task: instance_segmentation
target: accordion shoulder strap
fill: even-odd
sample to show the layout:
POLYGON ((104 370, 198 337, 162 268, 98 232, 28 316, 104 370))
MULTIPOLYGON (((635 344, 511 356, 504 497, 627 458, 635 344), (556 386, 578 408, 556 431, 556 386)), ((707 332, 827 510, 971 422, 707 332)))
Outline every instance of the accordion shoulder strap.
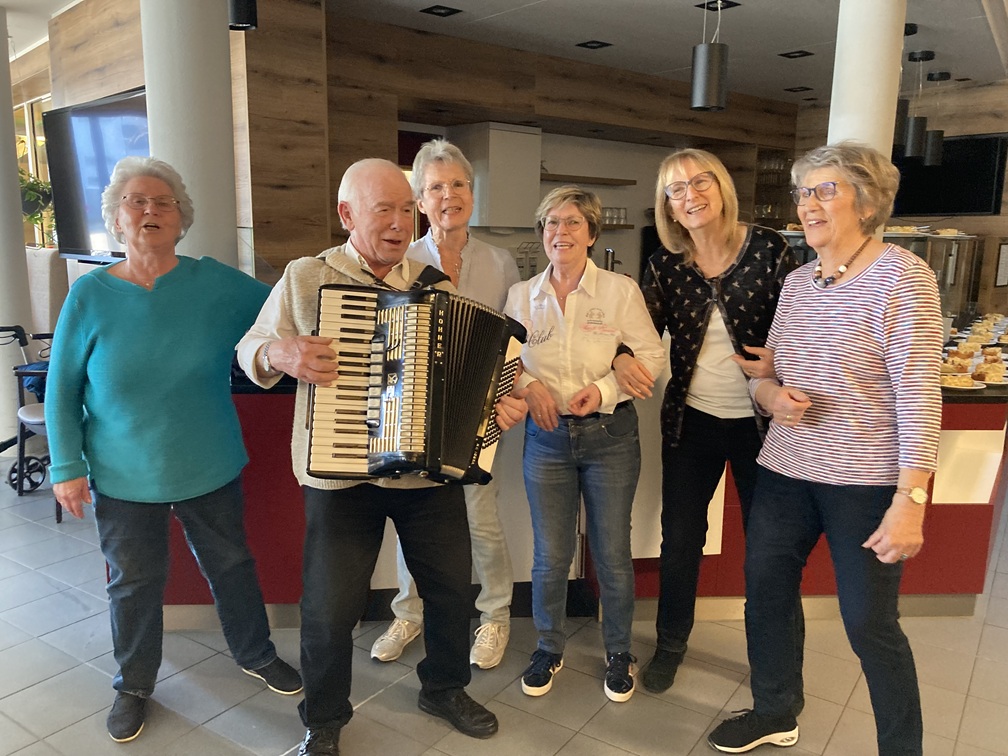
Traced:
POLYGON ((414 290, 432 287, 444 281, 450 281, 449 276, 432 265, 426 265, 410 286, 410 290, 414 290))

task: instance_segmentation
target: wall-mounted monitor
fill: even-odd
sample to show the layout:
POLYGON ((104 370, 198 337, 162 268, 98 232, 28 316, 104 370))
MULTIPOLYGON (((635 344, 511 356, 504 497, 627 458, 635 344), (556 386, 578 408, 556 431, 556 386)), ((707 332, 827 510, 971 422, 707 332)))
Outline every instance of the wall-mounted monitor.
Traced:
POLYGON ((101 212, 101 193, 108 184, 112 170, 118 160, 127 156, 149 156, 149 147, 145 95, 142 87, 93 101, 48 111, 43 115, 47 154, 53 193, 53 205, 58 245, 62 253, 91 254, 105 254, 119 252, 123 247, 106 231, 101 212))
POLYGON ((1008 134, 986 134, 982 135, 951 137, 944 139, 942 163, 937 166, 925 166, 920 159, 893 158, 901 174, 900 187, 895 200, 894 216, 1000 215, 1008 154, 1008 134))

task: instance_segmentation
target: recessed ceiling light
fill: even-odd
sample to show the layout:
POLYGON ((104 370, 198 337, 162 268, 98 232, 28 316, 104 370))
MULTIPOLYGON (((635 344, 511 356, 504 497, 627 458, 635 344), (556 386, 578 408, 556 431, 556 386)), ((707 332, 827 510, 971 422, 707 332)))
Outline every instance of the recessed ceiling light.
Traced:
POLYGON ((969 77, 962 77, 954 79, 957 82, 965 82, 973 80, 969 77))
POLYGON ((787 52, 777 54, 781 57, 790 59, 794 59, 812 56, 814 55, 814 53, 806 50, 795 50, 787 52))
POLYGON ((784 91, 795 93, 803 92, 812 91, 813 87, 803 86, 798 86, 794 87, 785 88, 784 91))
POLYGON ((577 44, 576 46, 592 50, 602 49, 613 45, 610 43, 594 39, 577 44))
POLYGON ((711 0, 708 2, 704 2, 696 4, 695 7, 717 12, 720 3, 720 10, 726 10, 733 7, 739 6, 741 3, 734 0, 711 0))
POLYGON ((908 22, 904 24, 904 36, 912 36, 918 34, 918 25, 915 23, 908 22))
POLYGON ((927 73, 927 80, 933 82, 939 82, 951 80, 951 73, 948 71, 932 71, 927 73))
POLYGON ((814 97, 809 97, 803 98, 803 101, 809 102, 816 101, 820 98, 817 97, 812 96, 814 97))
POLYGON ((908 52, 907 59, 911 62, 925 62, 933 60, 935 57, 935 52, 932 50, 921 50, 917 51, 908 52))
POLYGON ((454 8, 442 5, 434 5, 420 10, 421 13, 437 16, 442 18, 451 16, 462 12, 461 9, 454 8))

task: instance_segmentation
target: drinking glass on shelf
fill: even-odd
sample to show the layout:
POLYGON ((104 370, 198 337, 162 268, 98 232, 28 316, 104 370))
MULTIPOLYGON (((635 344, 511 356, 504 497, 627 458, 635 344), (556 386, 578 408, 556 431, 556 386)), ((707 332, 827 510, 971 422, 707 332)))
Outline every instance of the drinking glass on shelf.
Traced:
POLYGON ((627 209, 624 207, 620 207, 618 210, 618 224, 625 225, 627 220, 627 209))

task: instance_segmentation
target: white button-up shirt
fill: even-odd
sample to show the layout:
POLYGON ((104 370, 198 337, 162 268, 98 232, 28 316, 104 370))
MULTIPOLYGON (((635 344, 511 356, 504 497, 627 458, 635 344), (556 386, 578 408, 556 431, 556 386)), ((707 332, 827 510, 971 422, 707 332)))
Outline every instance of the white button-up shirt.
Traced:
POLYGON ((528 331, 528 338, 522 350, 523 373, 516 382, 521 388, 538 379, 548 390, 563 414, 576 393, 592 383, 598 386, 602 399, 599 412, 611 414, 618 402, 633 398, 619 390, 611 365, 619 343, 625 343, 653 376, 659 375, 663 366, 664 352, 661 340, 654 327, 638 285, 629 277, 600 269, 589 259, 578 287, 567 295, 565 312, 561 310, 551 282, 552 265, 533 279, 511 286, 504 312, 524 325, 528 331))

